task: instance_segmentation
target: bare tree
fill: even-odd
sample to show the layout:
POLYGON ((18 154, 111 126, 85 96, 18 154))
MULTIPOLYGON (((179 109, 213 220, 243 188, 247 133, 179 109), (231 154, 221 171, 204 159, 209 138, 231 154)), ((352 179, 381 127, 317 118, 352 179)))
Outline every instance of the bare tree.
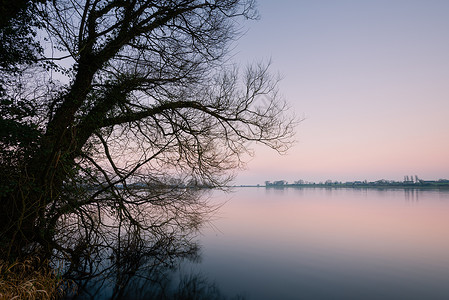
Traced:
MULTIPOLYGON (((55 0, 37 7, 47 35, 41 40, 47 56, 42 56, 32 70, 35 78, 47 78, 48 84, 37 86, 35 91, 19 98, 34 107, 35 114, 27 119, 37 131, 30 154, 22 162, 7 192, 1 194, 0 227, 5 255, 34 246, 50 254, 55 250, 74 259, 90 245, 106 239, 109 225, 116 236, 120 237, 119 229, 128 226, 130 232, 141 233, 177 221, 177 217, 197 203, 190 195, 192 186, 224 186, 232 177, 232 170, 243 165, 243 155, 250 153, 249 142, 261 143, 282 152, 290 145, 295 119, 286 114, 286 103, 278 95, 276 78, 269 74, 267 65, 257 64, 246 68, 243 72, 227 63, 228 46, 239 35, 238 26, 241 18, 255 18, 257 14, 252 0, 183 1, 97 0, 55 0), (152 208, 162 205, 173 212, 152 215, 152 208), (68 78, 59 84, 50 76, 56 71, 68 78), (70 238, 75 231, 80 238, 75 242, 70 238)), ((9 91, 30 89, 28 82, 22 86, 11 85, 9 91)))

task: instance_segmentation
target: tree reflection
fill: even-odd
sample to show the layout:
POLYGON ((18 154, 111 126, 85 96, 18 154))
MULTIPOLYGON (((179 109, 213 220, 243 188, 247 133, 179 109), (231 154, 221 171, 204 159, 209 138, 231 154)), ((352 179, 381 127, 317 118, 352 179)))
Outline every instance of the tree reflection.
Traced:
POLYGON ((174 277, 175 270, 183 260, 200 261, 200 246, 196 238, 202 225, 208 221, 218 207, 210 205, 207 200, 207 191, 199 189, 174 187, 170 188, 166 187, 155 197, 155 189, 146 188, 135 189, 132 201, 121 200, 122 206, 112 210, 97 205, 89 207, 83 213, 65 218, 60 225, 62 229, 55 239, 59 248, 54 253, 55 266, 61 270, 68 283, 76 286, 76 291, 67 293, 66 299, 225 299, 220 293, 216 285, 199 275, 179 279, 174 277), (145 199, 138 206, 139 198, 145 199), (150 195, 153 199, 147 200, 150 195))

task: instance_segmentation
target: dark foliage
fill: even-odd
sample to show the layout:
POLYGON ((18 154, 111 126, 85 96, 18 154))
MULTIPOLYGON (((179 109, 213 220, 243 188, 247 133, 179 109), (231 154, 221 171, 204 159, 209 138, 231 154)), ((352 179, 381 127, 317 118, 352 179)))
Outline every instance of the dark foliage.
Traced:
POLYGON ((0 169, 1 189, 0 216, 1 256, 10 259, 36 251, 43 256, 55 256, 71 262, 68 273, 77 272, 80 265, 91 267, 99 253, 109 253, 120 249, 120 239, 133 237, 131 245, 139 245, 143 253, 152 254, 159 236, 169 237, 168 241, 182 240, 197 229, 202 220, 200 212, 208 208, 196 192, 198 187, 224 187, 232 177, 232 170, 244 166, 243 156, 251 153, 249 142, 261 143, 281 152, 287 149, 291 141, 294 118, 286 115, 286 103, 277 95, 277 79, 269 74, 267 65, 252 65, 242 72, 227 62, 228 46, 239 35, 238 28, 241 20, 258 16, 251 0, 199 1, 166 1, 98 0, 72 1, 56 0, 49 2, 18 2, 19 8, 7 8, 0 13, 8 16, 1 25, 2 46, 0 50, 2 81, 0 132, 0 169))

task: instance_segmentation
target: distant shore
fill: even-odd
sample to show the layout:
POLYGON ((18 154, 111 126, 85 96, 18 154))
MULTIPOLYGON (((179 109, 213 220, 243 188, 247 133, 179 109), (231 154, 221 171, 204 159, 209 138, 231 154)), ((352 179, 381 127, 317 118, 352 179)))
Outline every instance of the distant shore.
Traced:
POLYGON ((436 181, 423 181, 425 180, 403 182, 382 180, 373 182, 361 181, 347 182, 327 181, 323 183, 306 182, 306 183, 301 182, 289 183, 283 180, 272 182, 266 182, 265 185, 240 185, 234 187, 256 187, 273 188, 277 189, 282 188, 364 188, 387 189, 449 189, 449 180, 443 179, 436 181))

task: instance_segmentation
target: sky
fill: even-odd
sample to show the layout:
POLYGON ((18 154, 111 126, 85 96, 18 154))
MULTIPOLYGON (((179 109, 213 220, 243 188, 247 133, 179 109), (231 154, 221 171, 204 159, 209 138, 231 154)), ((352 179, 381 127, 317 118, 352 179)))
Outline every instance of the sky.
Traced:
POLYGON ((280 156, 276 152, 255 145, 256 155, 249 160, 245 170, 239 171, 235 180, 235 184, 263 184, 265 180, 285 180, 292 182, 299 179, 318 182, 329 179, 340 181, 389 179, 402 181, 405 175, 416 175, 426 181, 449 177, 449 1, 427 0, 309 0, 299 1, 280 0, 276 1, 258 0, 260 20, 247 22, 244 28, 246 32, 237 42, 234 51, 234 60, 243 65, 260 60, 272 60, 271 71, 281 75, 280 92, 287 100, 297 116, 304 119, 296 129, 296 142, 287 155, 280 156))

